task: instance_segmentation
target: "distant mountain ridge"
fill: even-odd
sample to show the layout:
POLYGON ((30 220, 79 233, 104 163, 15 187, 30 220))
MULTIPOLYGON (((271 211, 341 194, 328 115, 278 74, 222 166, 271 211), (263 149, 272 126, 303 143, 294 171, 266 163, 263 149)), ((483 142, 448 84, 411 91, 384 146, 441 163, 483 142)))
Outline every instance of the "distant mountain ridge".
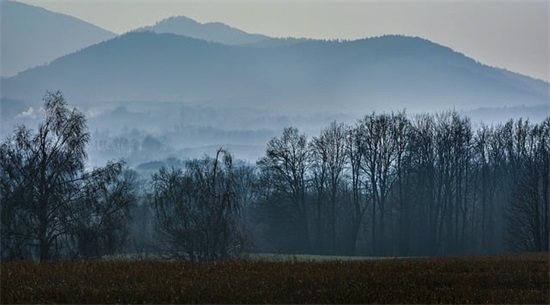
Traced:
POLYGON ((79 50, 99 42, 114 38, 115 34, 91 24, 70 16, 53 12, 37 7, 13 1, 0 1, 0 7, 1 67, 0 72, 3 77, 12 76, 21 71, 47 63, 57 58, 79 50))
POLYGON ((548 83, 503 70, 483 65, 457 52, 424 39, 401 36, 388 36, 344 42, 311 40, 271 47, 232 46, 170 34, 158 34, 150 32, 133 32, 101 43, 2 81, 4 98, 23 100, 39 100, 46 90, 63 90, 74 102, 113 101, 174 101, 211 106, 264 107, 294 111, 312 111, 367 112, 372 110, 403 109, 418 111, 432 111, 451 108, 466 109, 485 107, 526 105, 530 106, 548 103, 548 83))
POLYGON ((140 28, 134 31, 149 31, 161 34, 168 33, 199 39, 211 42, 216 42, 231 45, 238 45, 259 43, 264 40, 272 38, 259 34, 251 34, 219 22, 200 23, 190 18, 182 16, 174 16, 158 22, 154 25, 140 28))

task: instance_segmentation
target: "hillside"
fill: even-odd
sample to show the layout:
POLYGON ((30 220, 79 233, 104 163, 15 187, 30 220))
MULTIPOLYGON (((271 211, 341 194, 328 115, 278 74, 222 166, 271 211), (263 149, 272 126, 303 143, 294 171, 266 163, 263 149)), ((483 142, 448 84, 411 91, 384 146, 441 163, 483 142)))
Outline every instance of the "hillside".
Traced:
POLYGON ((112 38, 116 35, 91 24, 75 18, 36 7, 13 1, 0 1, 0 10, 1 64, 0 75, 5 77, 12 76, 21 71, 44 64, 64 55, 74 52, 99 42, 112 38))
POLYGON ((154 25, 141 28, 135 31, 149 31, 157 33, 166 33, 179 35, 203 40, 212 42, 216 42, 231 45, 237 45, 257 43, 271 38, 267 36, 258 34, 251 34, 218 22, 200 23, 187 17, 181 16, 176 17, 171 17, 158 22, 154 25))
POLYGON ((402 109, 417 111, 432 111, 451 108, 472 109, 480 107, 534 106, 548 103, 548 83, 503 70, 486 66, 448 48, 420 38, 397 36, 388 36, 344 42, 311 40, 289 45, 267 47, 231 46, 170 34, 158 34, 150 32, 132 32, 58 59, 47 65, 30 70, 2 82, 4 98, 28 101, 39 101, 45 90, 63 90, 74 103, 108 101, 177 101, 192 105, 275 108, 293 112, 334 111, 350 113, 402 109))

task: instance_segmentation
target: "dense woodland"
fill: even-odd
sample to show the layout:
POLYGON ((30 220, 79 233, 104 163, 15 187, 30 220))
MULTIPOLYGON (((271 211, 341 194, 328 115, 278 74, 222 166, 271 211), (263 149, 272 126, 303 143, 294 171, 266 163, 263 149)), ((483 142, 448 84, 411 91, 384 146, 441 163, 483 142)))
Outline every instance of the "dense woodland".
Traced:
POLYGON ((60 92, 45 95, 45 118, 36 131, 21 125, 0 145, 1 260, 27 259, 42 260, 87 258, 126 253, 167 257, 188 261, 206 261, 226 259, 253 252, 391 256, 412 256, 453 255, 513 251, 549 251, 550 163, 550 117, 537 124, 522 119, 491 126, 474 126, 470 120, 454 111, 408 116, 403 112, 367 114, 355 124, 350 126, 334 122, 311 137, 292 127, 285 128, 281 135, 269 141, 264 156, 254 164, 234 159, 231 153, 221 148, 211 157, 173 162, 173 166, 162 168, 151 175, 131 169, 123 160, 109 162, 104 167, 92 168, 87 167, 87 145, 91 139, 84 115, 76 109, 71 109, 60 92))

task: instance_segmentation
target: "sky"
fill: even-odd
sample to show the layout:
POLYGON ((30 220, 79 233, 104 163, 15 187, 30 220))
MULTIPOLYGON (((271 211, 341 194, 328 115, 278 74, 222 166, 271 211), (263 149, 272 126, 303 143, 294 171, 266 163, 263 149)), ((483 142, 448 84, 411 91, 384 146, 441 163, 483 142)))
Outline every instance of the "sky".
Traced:
POLYGON ((550 77, 550 36, 549 29, 550 1, 546 0, 456 1, 445 0, 435 1, 400 0, 372 1, 268 1, 264 0, 246 1, 188 1, 166 0, 162 1, 142 0, 22 0, 22 2, 73 16, 119 34, 156 22, 168 17, 183 15, 201 22, 222 22, 245 31, 277 37, 300 37, 334 39, 356 39, 391 34, 398 34, 422 37, 451 48, 483 63, 517 72, 548 81, 550 77))

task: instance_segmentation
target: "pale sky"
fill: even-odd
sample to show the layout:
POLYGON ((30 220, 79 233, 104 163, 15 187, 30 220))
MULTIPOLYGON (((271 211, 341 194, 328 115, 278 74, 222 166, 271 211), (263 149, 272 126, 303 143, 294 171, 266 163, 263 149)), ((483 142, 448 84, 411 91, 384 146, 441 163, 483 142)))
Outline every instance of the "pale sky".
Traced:
POLYGON ((139 27, 152 24, 167 17, 183 15, 201 22, 222 22, 245 31, 277 37, 294 37, 355 39, 390 34, 399 34, 422 37, 451 48, 486 64, 503 68, 548 81, 550 77, 550 38, 549 29, 550 1, 545 0, 535 1, 524 0, 480 1, 418 1, 414 0, 388 1, 268 1, 264 0, 248 1, 187 1, 117 0, 113 1, 99 0, 22 0, 21 2, 43 7, 49 10, 71 15, 117 33, 123 33, 139 27))

